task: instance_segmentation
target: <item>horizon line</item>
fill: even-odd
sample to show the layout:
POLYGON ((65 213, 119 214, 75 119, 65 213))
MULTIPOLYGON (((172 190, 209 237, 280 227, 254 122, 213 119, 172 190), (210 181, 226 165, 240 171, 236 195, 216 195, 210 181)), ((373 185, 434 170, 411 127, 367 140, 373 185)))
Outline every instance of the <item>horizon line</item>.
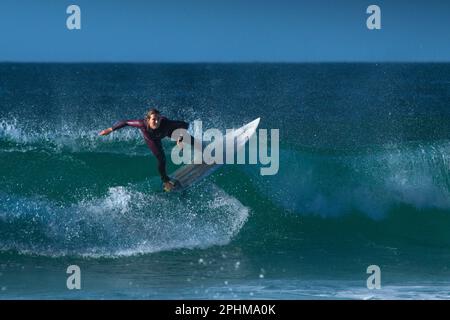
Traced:
POLYGON ((429 61, 425 60, 412 61, 408 60, 397 60, 375 61, 363 61, 365 60, 357 61, 334 60, 326 61, 118 61, 45 61, 37 61, 33 60, 27 61, 22 61, 0 60, 0 64, 443 64, 450 63, 450 60, 433 60, 429 61))

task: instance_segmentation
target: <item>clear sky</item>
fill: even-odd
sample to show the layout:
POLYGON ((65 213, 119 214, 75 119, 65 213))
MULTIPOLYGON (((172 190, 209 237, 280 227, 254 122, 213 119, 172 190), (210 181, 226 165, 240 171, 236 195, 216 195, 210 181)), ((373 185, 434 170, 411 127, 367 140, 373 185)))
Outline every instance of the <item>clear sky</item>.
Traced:
POLYGON ((450 0, 295 0, 136 0, 0 0, 0 61, 91 62, 263 62, 396 61, 450 61, 450 0), (368 30, 366 26, 367 6, 375 4, 381 8, 382 30, 368 30), (67 8, 71 3, 81 7, 81 30, 70 31, 66 28, 67 8))

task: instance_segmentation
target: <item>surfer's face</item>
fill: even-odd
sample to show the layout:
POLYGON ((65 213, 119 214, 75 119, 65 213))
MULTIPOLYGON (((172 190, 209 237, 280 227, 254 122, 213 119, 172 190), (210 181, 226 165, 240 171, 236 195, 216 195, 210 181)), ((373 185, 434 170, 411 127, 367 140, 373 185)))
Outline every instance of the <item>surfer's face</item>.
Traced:
POLYGON ((159 115, 155 114, 152 114, 148 120, 148 126, 152 129, 157 129, 159 127, 160 123, 160 119, 159 115))

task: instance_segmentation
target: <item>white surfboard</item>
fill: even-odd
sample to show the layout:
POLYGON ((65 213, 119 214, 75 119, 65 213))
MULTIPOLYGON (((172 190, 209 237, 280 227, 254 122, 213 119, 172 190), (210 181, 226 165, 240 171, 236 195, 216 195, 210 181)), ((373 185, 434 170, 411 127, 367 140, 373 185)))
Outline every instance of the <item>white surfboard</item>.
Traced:
MULTIPOLYGON (((187 164, 178 169, 172 174, 170 175, 171 181, 175 182, 175 187, 170 191, 180 191, 184 190, 210 175, 222 165, 214 163, 210 164, 204 162, 212 163, 207 159, 203 159, 203 164, 187 164)), ((253 121, 227 134, 224 138, 224 154, 225 152, 225 141, 230 141, 234 141, 234 151, 236 152, 242 149, 248 141, 255 133, 260 121, 260 117, 253 121)))

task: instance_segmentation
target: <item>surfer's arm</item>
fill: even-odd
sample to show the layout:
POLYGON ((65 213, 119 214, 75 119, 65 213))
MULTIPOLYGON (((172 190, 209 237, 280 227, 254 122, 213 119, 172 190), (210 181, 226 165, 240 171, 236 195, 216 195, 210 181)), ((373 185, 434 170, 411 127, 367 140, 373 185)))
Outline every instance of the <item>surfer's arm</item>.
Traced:
MULTIPOLYGON (((174 131, 178 129, 183 129, 187 130, 190 124, 184 121, 181 121, 167 120, 168 122, 168 136, 171 137, 173 132, 174 131)), ((194 139, 191 135, 187 133, 188 138, 189 136, 189 140, 188 142, 192 145, 194 145, 194 139)), ((182 146, 183 145, 179 145, 183 142, 183 138, 184 137, 180 136, 177 141, 177 146, 178 144, 181 148, 182 146)))
POLYGON ((124 121, 120 121, 113 125, 112 130, 113 131, 120 129, 127 126, 131 126, 134 127, 139 128, 143 127, 143 121, 141 120, 122 120, 124 121))
POLYGON ((102 135, 107 135, 114 131, 122 128, 126 126, 130 126, 140 128, 142 128, 144 125, 142 120, 121 120, 123 121, 119 121, 116 123, 111 127, 100 132, 99 134, 102 135))
MULTIPOLYGON (((178 147, 183 148, 183 143, 184 139, 182 135, 177 139, 177 143, 178 147)), ((193 146, 195 142, 194 136, 193 138, 190 134, 189 134, 187 133, 188 138, 188 142, 193 146)), ((198 144, 201 145, 201 143, 198 144)))

